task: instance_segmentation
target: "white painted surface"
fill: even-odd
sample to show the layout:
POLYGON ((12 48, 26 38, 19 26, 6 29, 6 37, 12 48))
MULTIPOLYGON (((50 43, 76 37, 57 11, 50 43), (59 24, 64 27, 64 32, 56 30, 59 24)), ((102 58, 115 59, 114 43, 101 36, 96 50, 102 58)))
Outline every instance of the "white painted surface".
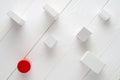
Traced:
POLYGON ((71 2, 66 8, 60 15, 58 20, 50 27, 48 26, 53 23, 53 19, 52 19, 44 13, 43 6, 44 4, 48 3, 60 13, 65 7, 68 4, 69 0, 12 0, 8 2, 8 0, 1 0, 0 3, 0 39, 2 39, 0 42, 0 63, 2 64, 0 67, 0 80, 5 80, 10 76, 8 80, 46 80, 101 80, 118 80, 119 78, 120 72, 119 61, 120 57, 119 52, 119 45, 120 23, 120 18, 118 17, 120 13, 119 5, 120 1, 118 0, 110 0, 110 2, 103 8, 106 10, 111 14, 111 18, 109 22, 105 23, 100 20, 98 16, 98 14, 102 7, 103 7, 107 0, 72 0, 71 2), (90 71, 88 67, 84 66, 80 63, 80 59, 84 54, 87 50, 89 50, 96 54, 93 54, 98 57, 107 65, 99 75, 97 75, 90 71), (13 73, 13 71, 16 67, 17 62, 22 58, 24 58, 27 53, 29 53, 30 54, 26 56, 31 62, 32 66, 31 71, 27 74, 20 74, 16 69, 13 73), (16 27, 17 25, 9 20, 9 18, 6 14, 9 10, 13 10, 14 11, 21 16, 21 14, 26 21, 26 24, 22 27, 16 27), (92 33, 92 35, 87 42, 83 43, 80 43, 78 39, 76 37, 78 31, 84 26, 86 26, 92 33), (59 42, 52 50, 47 49, 43 42, 47 37, 52 34, 55 35, 59 42), (42 35, 45 34, 44 36, 42 35))

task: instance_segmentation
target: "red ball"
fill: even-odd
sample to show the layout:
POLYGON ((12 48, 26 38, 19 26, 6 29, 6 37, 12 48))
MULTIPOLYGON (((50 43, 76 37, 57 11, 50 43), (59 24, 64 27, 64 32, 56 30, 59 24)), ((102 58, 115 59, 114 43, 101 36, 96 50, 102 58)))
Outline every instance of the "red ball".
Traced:
POLYGON ((23 59, 19 61, 17 67, 18 71, 20 71, 22 73, 26 73, 30 70, 31 66, 30 62, 26 59, 23 59))

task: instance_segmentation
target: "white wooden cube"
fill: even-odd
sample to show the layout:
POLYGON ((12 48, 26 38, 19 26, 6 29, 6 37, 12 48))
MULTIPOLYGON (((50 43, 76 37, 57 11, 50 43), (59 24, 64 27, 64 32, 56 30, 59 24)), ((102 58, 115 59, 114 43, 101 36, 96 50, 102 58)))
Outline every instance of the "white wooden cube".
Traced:
POLYGON ((53 36, 49 36, 44 42, 45 45, 50 48, 53 48, 57 41, 53 36))
POLYGON ((18 24, 22 26, 24 25, 25 21, 19 16, 14 12, 13 11, 9 11, 7 14, 8 16, 18 24))
POLYGON ((77 35, 78 39, 83 42, 87 41, 90 35, 92 34, 87 28, 83 27, 77 35))
POLYGON ((99 59, 88 51, 87 51, 81 59, 81 62, 87 66, 94 72, 98 74, 100 73, 104 66, 104 63, 99 59))
POLYGON ((44 8, 45 12, 55 20, 57 20, 58 16, 59 18, 59 13, 50 6, 47 4, 45 6, 44 4, 43 10, 44 8))
POLYGON ((104 21, 108 21, 110 19, 110 15, 107 11, 103 10, 99 13, 99 17, 104 21))

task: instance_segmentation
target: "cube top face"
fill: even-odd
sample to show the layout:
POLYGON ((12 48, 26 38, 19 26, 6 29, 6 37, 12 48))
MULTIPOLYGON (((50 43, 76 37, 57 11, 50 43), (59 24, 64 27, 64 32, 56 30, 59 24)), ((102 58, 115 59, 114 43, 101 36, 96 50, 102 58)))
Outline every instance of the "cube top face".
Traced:
POLYGON ((108 21, 110 19, 110 15, 107 11, 103 10, 99 13, 99 17, 104 21, 108 21))
POLYGON ((59 13, 52 8, 52 7, 47 4, 46 5, 45 4, 43 8, 47 14, 51 16, 54 20, 58 20, 57 19, 59 15, 59 13))
POLYGON ((87 28, 83 27, 77 35, 77 36, 80 40, 80 41, 84 42, 88 40, 89 36, 92 34, 87 28))
POLYGON ((15 13, 13 11, 9 11, 7 14, 8 16, 18 24, 22 26, 24 25, 25 21, 21 18, 15 13))
POLYGON ((94 72, 98 74, 100 73, 104 66, 104 63, 102 62, 95 56, 88 51, 87 51, 81 59, 81 62, 87 66, 94 72))
POLYGON ((52 48, 53 48, 57 41, 53 36, 49 36, 44 42, 47 47, 52 48))

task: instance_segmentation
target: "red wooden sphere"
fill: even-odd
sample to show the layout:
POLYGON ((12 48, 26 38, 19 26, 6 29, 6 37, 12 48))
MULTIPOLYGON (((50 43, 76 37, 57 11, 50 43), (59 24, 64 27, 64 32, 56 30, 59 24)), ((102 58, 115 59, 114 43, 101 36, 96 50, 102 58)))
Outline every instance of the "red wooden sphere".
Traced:
POLYGON ((18 71, 20 71, 22 73, 26 73, 30 70, 31 66, 30 62, 26 59, 23 59, 19 61, 17 67, 18 71))

